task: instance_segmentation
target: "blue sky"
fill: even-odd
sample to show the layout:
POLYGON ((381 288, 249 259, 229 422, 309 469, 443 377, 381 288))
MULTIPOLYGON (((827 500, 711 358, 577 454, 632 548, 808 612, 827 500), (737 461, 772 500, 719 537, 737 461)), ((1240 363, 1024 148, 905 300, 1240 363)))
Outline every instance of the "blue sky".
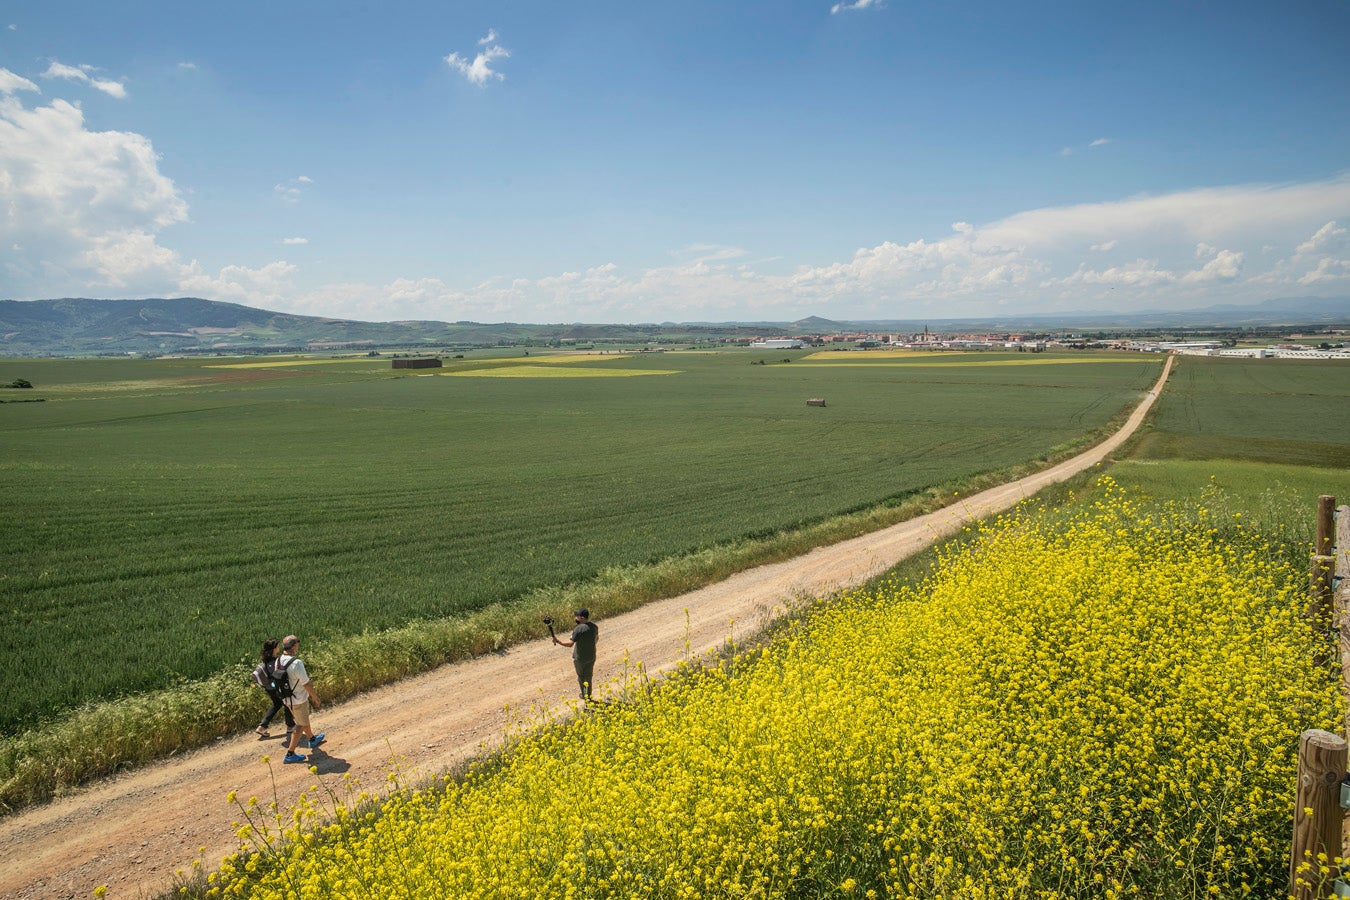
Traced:
POLYGON ((961 317, 1095 310, 1182 309, 1294 296, 1350 297, 1350 2, 903 2, 899 0, 637 3, 587 2, 360 2, 104 3, 45 0, 0 11, 0 298, 196 296, 289 312, 380 321, 630 322, 961 317))

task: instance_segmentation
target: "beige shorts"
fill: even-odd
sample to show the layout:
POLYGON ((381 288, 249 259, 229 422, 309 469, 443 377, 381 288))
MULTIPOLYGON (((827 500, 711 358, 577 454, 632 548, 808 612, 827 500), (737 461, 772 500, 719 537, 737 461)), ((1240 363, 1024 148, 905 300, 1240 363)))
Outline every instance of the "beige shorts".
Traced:
POLYGON ((307 700, 303 702, 298 702, 289 707, 296 726, 297 728, 304 729, 310 728, 310 704, 307 700))

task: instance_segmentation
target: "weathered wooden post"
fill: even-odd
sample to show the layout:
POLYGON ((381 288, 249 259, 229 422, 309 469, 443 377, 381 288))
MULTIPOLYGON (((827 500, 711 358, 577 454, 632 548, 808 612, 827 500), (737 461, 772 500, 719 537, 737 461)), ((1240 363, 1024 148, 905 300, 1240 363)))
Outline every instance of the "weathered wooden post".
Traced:
MULTIPOLYGON (((1350 581, 1343 577, 1332 582, 1335 587, 1333 595, 1334 617, 1342 676, 1341 687, 1346 694, 1346 700, 1350 701, 1350 581)), ((1334 552, 1335 564, 1334 572, 1350 573, 1350 506, 1342 506, 1335 510, 1335 547, 1334 552)), ((1350 735, 1350 702, 1346 706, 1345 721, 1342 734, 1350 735)))
POLYGON ((1334 529, 1335 509, 1335 497, 1323 494, 1319 499, 1315 544, 1310 563, 1309 602, 1308 615, 1315 622, 1331 622, 1332 605, 1335 571, 1335 533, 1334 529))
POLYGON ((1330 555, 1315 554, 1311 557, 1309 587, 1310 595, 1308 616, 1318 623, 1330 623, 1330 617, 1335 568, 1335 557, 1330 555))
POLYGON ((1334 496, 1328 495, 1320 495, 1318 503, 1318 511, 1316 529, 1316 541, 1314 549, 1314 553, 1322 555, 1331 555, 1336 545, 1335 541, 1336 535, 1335 531, 1336 509, 1334 496))
POLYGON ((1301 734, 1290 868, 1289 894, 1297 900, 1313 900, 1327 895, 1340 870, 1336 862, 1342 855, 1342 811, 1340 803, 1341 783, 1345 779, 1347 760, 1347 744, 1343 739, 1327 731, 1312 729, 1301 734))

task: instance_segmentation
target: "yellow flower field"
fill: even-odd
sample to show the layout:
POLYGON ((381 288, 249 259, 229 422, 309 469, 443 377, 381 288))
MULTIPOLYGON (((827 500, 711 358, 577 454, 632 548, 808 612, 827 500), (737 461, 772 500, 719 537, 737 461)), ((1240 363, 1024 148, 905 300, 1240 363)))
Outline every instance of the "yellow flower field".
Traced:
POLYGON ((529 361, 544 364, 566 364, 600 362, 614 360, 623 360, 629 358, 634 354, 614 352, 595 353, 575 352, 535 354, 529 356, 529 361))
POLYGON ((1334 675, 1312 662, 1318 646, 1301 614, 1307 576, 1243 525, 1199 510, 1147 512, 1107 483, 1105 500, 1060 520, 1043 513, 1004 518, 946 554, 924 585, 889 583, 819 603, 762 647, 684 674, 653 690, 630 687, 627 699, 519 739, 510 752, 435 790, 401 791, 381 804, 363 805, 340 785, 317 791, 295 819, 278 822, 255 803, 241 805, 245 849, 211 877, 210 895, 236 897, 582 898, 826 897, 1004 898, 1282 896, 1286 875, 1298 736, 1306 728, 1333 728, 1340 714, 1334 675))
POLYGON ((332 365, 351 364, 388 367, 388 361, 383 359, 314 357, 315 358, 268 360, 244 363, 219 364, 202 366, 209 369, 262 369, 320 365, 332 365))

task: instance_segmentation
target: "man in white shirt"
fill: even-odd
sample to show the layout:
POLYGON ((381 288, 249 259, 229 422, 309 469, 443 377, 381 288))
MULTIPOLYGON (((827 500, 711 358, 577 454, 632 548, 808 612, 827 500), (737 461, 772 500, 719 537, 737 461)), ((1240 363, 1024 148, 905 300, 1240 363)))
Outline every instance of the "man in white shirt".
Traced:
POLYGON ((298 658, 298 637, 289 634, 282 642, 282 653, 277 659, 275 665, 277 670, 285 669, 290 686, 290 695, 283 700, 294 718, 295 725, 283 763, 300 763, 306 761, 306 756, 295 751, 303 735, 310 749, 316 748, 326 739, 324 734, 315 735, 311 727, 310 716, 311 707, 318 708, 321 703, 306 670, 302 660, 298 658))

